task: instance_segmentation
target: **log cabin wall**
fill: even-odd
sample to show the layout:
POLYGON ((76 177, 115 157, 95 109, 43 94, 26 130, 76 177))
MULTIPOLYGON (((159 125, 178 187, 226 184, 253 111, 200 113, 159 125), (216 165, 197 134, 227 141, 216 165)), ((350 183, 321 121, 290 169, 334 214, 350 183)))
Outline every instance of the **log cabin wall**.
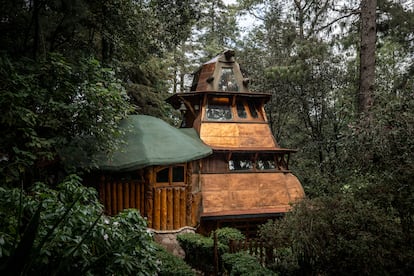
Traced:
POLYGON ((192 212, 191 199, 192 168, 191 163, 186 163, 167 166, 157 166, 151 167, 148 172, 149 188, 151 191, 152 196, 148 200, 152 201, 150 209, 147 210, 148 226, 156 230, 172 230, 181 228, 190 225, 192 220, 191 215, 192 212))
POLYGON ((125 174, 109 174, 101 176, 98 186, 99 195, 100 199, 104 206, 105 210, 108 215, 115 215, 124 209, 133 208, 138 209, 143 216, 145 212, 144 196, 145 198, 145 182, 141 171, 138 172, 125 174))
POLYGON ((179 229, 185 226, 192 225, 198 220, 193 216, 192 195, 192 164, 178 164, 169 166, 154 166, 139 170, 133 173, 119 174, 109 174, 101 176, 98 186, 100 199, 103 204, 108 215, 115 215, 125 209, 132 208, 138 209, 143 217, 147 218, 148 227, 157 230, 170 230, 179 229))

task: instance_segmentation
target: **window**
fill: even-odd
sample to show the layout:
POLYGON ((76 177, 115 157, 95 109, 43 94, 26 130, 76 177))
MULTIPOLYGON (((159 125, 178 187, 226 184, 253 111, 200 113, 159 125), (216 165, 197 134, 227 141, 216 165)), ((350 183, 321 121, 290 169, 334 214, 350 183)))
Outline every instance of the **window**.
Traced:
POLYGON ((230 161, 229 159, 229 170, 233 171, 236 170, 248 170, 253 169, 253 162, 250 157, 251 156, 245 155, 234 155, 230 161))
POLYGON ((259 157, 256 161, 256 169, 259 170, 271 170, 276 168, 275 160, 274 159, 272 155, 266 155, 264 156, 259 156, 259 157))
POLYGON ((274 154, 259 154, 257 157, 257 154, 248 154, 234 153, 228 163, 228 169, 231 171, 243 171, 241 170, 254 172, 263 171, 273 171, 278 170, 276 160, 274 154))
POLYGON ((156 182, 168 185, 181 185, 185 184, 185 166, 183 165, 176 165, 178 166, 173 166, 163 167, 159 168, 156 172, 156 182))
POLYGON ((221 73, 221 77, 220 77, 218 90, 221 91, 239 91, 239 90, 232 67, 223 67, 221 73))
POLYGON ((184 166, 174 166, 172 169, 172 182, 184 182, 184 166))
POLYGON ((241 102, 237 102, 237 111, 238 117, 243 119, 246 118, 247 118, 247 112, 246 112, 244 104, 241 102))
POLYGON ((169 181, 169 168, 165 168, 157 172, 156 177, 156 182, 159 183, 168 183, 169 181))
POLYGON ((253 119, 254 118, 258 118, 257 104, 253 102, 250 102, 249 100, 248 104, 250 113, 253 119))
POLYGON ((207 119, 212 120, 230 120, 232 119, 232 115, 230 102, 230 98, 228 97, 211 97, 208 99, 208 103, 206 113, 207 119))

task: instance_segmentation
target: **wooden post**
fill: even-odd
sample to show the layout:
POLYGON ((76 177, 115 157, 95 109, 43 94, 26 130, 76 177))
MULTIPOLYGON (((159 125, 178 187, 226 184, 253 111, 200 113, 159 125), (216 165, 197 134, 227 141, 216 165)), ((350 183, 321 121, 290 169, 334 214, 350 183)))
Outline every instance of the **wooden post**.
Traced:
POLYGON ((167 228, 168 230, 172 230, 173 228, 173 217, 174 213, 173 198, 173 189, 171 188, 166 188, 167 196, 167 228))
POLYGON ((173 228, 176 229, 180 229, 178 228, 185 226, 180 224, 180 188, 177 188, 177 187, 173 189, 173 206, 174 204, 173 211, 173 228))
POLYGON ((100 178, 100 180, 98 184, 99 186, 99 194, 100 202, 102 202, 105 206, 105 177, 102 175, 100 178))
POLYGON ((121 182, 117 182, 116 184, 117 188, 117 203, 118 213, 122 211, 124 209, 123 202, 123 189, 122 184, 121 182))
POLYGON ((153 228, 157 230, 160 230, 160 226, 161 208, 161 190, 159 189, 155 189, 154 196, 154 209, 153 224, 153 228))
POLYGON ((214 245, 213 243, 214 247, 214 275, 218 275, 218 247, 217 234, 215 230, 214 232, 214 237, 213 235, 214 241, 214 245))
POLYGON ((117 193, 116 184, 114 180, 111 180, 111 184, 110 182, 111 188, 111 204, 112 208, 111 215, 113 215, 117 214, 117 193))
POLYGON ((146 171, 145 184, 144 192, 145 196, 144 196, 143 200, 145 200, 145 215, 143 216, 146 216, 148 221, 148 227, 151 228, 153 227, 153 202, 152 175, 152 167, 146 171))
MULTIPOLYGON (((138 185, 136 181, 134 180, 133 180, 130 185, 130 207, 137 209, 140 209, 139 206, 140 205, 136 204, 136 186, 138 185)), ((140 210, 141 214, 142 214, 141 210, 140 210)))
POLYGON ((159 230, 166 230, 167 228, 167 192, 165 188, 162 188, 161 191, 161 229, 159 230))
POLYGON ((130 186, 128 182, 124 182, 126 183, 123 183, 123 193, 124 197, 123 200, 124 204, 124 208, 126 209, 130 208, 130 186))
POLYGON ((186 210, 187 204, 186 197, 187 199, 186 193, 186 189, 184 188, 179 188, 180 192, 180 197, 179 202, 180 200, 180 224, 181 226, 185 226, 188 225, 187 222, 186 218, 187 218, 186 210))
POLYGON ((108 214, 111 215, 112 215, 111 197, 111 184, 106 179, 105 184, 105 208, 108 214))
POLYGON ((137 190, 139 200, 137 201, 140 207, 141 213, 142 215, 144 212, 146 207, 145 204, 145 184, 144 182, 140 182, 138 186, 136 190, 137 190))

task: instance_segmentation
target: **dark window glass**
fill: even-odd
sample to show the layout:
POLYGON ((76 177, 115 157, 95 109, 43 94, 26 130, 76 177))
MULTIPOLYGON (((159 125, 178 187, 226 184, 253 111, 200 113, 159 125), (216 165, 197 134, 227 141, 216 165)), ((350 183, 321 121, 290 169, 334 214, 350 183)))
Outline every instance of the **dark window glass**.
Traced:
POLYGON ((271 157, 263 157, 257 160, 256 161, 256 169, 261 170, 269 170, 274 169, 276 168, 274 159, 271 157))
POLYGON ((233 156, 232 160, 229 160, 228 166, 229 164, 229 170, 248 170, 253 169, 253 163, 249 156, 243 155, 238 156, 236 155, 237 156, 233 156))
POLYGON ((235 77, 233 70, 233 68, 229 67, 223 67, 222 70, 220 79, 219 84, 219 91, 239 91, 239 90, 235 77))
POLYGON ((207 115, 207 119, 214 120, 230 120, 232 119, 232 115, 230 103, 230 99, 226 97, 210 97, 208 103, 207 109, 206 111, 207 115))
POLYGON ((173 182, 184 182, 184 166, 175 166, 177 167, 173 167, 173 173, 172 171, 173 177, 173 182))
POLYGON ((243 103, 242 102, 238 102, 237 105, 237 113, 239 118, 246 118, 247 116, 247 114, 243 103))
POLYGON ((169 168, 165 168, 157 172, 156 177, 156 181, 159 183, 168 183, 169 181, 169 168))
POLYGON ((256 108, 256 104, 252 102, 248 102, 248 104, 251 116, 254 118, 258 118, 258 113, 256 108))

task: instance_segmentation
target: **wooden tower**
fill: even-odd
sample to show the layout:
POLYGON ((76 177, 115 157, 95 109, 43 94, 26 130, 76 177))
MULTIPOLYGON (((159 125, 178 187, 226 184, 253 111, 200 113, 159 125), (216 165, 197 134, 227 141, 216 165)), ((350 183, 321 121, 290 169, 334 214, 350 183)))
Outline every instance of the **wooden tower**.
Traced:
POLYGON ((234 51, 228 50, 204 64, 200 68, 194 75, 194 79, 189 92, 175 94, 166 100, 183 113, 183 118, 181 128, 195 128, 201 140, 213 150, 213 154, 193 163, 192 178, 193 186, 192 190, 194 215, 199 222, 199 228, 201 232, 207 232, 217 227, 228 226, 238 227, 246 231, 253 227, 257 224, 281 215, 289 210, 293 202, 304 197, 304 192, 299 180, 289 171, 289 159, 294 150, 290 149, 280 148, 270 129, 264 107, 272 95, 265 93, 250 92, 248 86, 249 80, 241 71, 239 65, 234 58, 234 51))

